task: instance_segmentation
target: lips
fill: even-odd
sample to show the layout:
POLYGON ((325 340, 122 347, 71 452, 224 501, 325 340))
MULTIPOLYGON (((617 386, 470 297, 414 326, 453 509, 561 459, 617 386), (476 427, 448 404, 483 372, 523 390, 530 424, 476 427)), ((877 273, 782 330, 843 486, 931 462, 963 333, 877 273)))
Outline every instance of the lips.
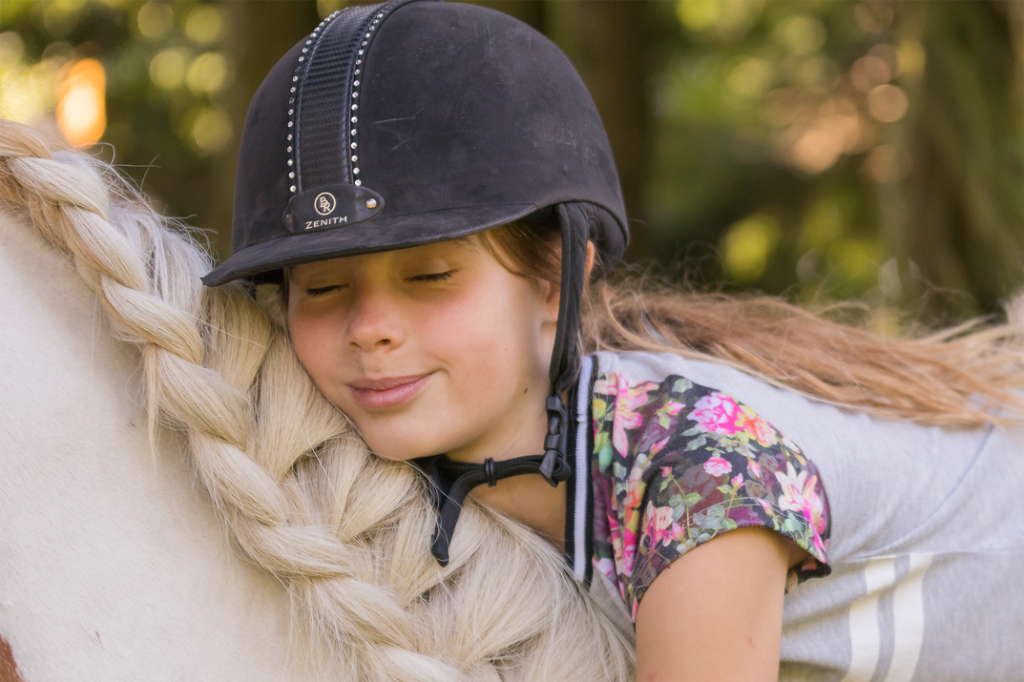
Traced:
POLYGON ((377 379, 361 379, 350 382, 348 386, 355 400, 366 409, 371 410, 389 409, 398 406, 414 398, 426 384, 431 374, 390 377, 384 377, 377 379))

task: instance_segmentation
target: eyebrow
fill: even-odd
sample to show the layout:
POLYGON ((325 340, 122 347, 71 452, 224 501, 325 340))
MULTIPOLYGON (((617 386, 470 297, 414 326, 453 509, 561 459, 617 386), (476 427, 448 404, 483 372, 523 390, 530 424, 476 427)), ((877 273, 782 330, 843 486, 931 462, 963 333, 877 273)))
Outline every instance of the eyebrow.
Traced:
POLYGON ((481 244, 480 233, 475 233, 468 235, 459 237, 434 243, 438 245, 448 243, 459 246, 468 246, 475 249, 480 248, 481 244))
MULTIPOLYGON (((454 238, 442 240, 421 245, 422 246, 442 246, 446 244, 459 245, 470 245, 475 241, 474 238, 477 234, 472 234, 454 238)), ((414 245, 408 248, 416 248, 414 245)))
MULTIPOLYGON (((405 249, 393 249, 399 251, 420 247, 436 247, 446 245, 446 244, 454 247, 467 247, 471 249, 476 250, 482 247, 481 241, 478 237, 479 233, 472 234, 415 246, 410 246, 405 249)), ((285 266, 282 268, 284 281, 288 281, 292 277, 295 266, 285 266)), ((340 258, 344 258, 347 256, 337 256, 333 258, 324 259, 302 264, 309 265, 318 266, 326 261, 340 258)))
POLYGON ((475 251, 483 247, 481 242, 477 237, 477 233, 468 235, 414 246, 407 247, 404 249, 399 249, 399 251, 405 251, 417 248, 452 249, 466 249, 475 251))

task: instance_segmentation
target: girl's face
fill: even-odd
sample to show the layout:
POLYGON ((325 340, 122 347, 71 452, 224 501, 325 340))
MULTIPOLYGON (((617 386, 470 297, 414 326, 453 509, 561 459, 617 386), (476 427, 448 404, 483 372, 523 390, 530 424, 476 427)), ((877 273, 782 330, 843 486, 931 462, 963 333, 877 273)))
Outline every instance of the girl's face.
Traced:
POLYGON ((352 420, 372 450, 389 459, 402 460, 444 453, 454 460, 481 462, 486 456, 500 459, 538 452, 545 432, 544 397, 549 393, 548 366, 553 346, 558 310, 558 286, 512 275, 485 249, 478 236, 396 251, 336 259, 295 266, 289 273, 288 321, 291 338, 299 359, 319 390, 352 420))

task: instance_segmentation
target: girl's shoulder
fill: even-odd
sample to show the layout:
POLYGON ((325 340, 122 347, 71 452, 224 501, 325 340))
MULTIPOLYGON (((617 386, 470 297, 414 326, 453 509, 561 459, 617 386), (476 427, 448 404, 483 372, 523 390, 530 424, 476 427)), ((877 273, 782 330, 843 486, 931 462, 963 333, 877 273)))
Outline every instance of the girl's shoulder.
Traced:
POLYGON ((828 505, 818 470, 802 449, 744 403, 725 392, 687 377, 688 361, 673 355, 642 353, 598 353, 591 399, 593 426, 593 472, 599 512, 595 517, 596 568, 617 584, 634 617, 640 599, 655 577, 676 558, 727 531, 746 526, 764 526, 790 539, 807 552, 811 560, 792 574, 797 581, 827 573, 828 505))
POLYGON ((742 385, 746 392, 753 388, 772 390, 779 390, 765 381, 727 365, 710 360, 701 360, 685 357, 674 353, 641 351, 599 351, 592 355, 595 365, 594 374, 614 374, 628 378, 633 381, 662 382, 666 377, 675 375, 687 377, 696 383, 717 387, 733 387, 742 385))

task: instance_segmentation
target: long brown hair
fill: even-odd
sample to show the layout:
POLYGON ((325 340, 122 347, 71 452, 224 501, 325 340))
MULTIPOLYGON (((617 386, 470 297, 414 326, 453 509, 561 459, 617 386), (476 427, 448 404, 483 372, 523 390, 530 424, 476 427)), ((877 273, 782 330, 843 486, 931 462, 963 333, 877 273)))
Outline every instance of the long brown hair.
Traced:
MULTIPOLYGON (((1024 420, 1024 400, 1012 390, 1024 387, 1024 355, 1019 327, 1009 324, 993 325, 977 320, 931 334, 911 332, 898 338, 884 338, 866 329, 805 310, 776 297, 697 292, 661 279, 618 271, 609 279, 590 285, 585 293, 582 343, 586 353, 599 350, 668 352, 723 364, 807 396, 889 419, 952 427, 973 427, 985 424, 1018 425, 1024 420)), ((483 232, 485 246, 509 271, 522 276, 558 282, 560 277, 559 238, 556 225, 518 222, 483 232)), ((835 306, 831 312, 850 310, 852 306, 835 306)))

